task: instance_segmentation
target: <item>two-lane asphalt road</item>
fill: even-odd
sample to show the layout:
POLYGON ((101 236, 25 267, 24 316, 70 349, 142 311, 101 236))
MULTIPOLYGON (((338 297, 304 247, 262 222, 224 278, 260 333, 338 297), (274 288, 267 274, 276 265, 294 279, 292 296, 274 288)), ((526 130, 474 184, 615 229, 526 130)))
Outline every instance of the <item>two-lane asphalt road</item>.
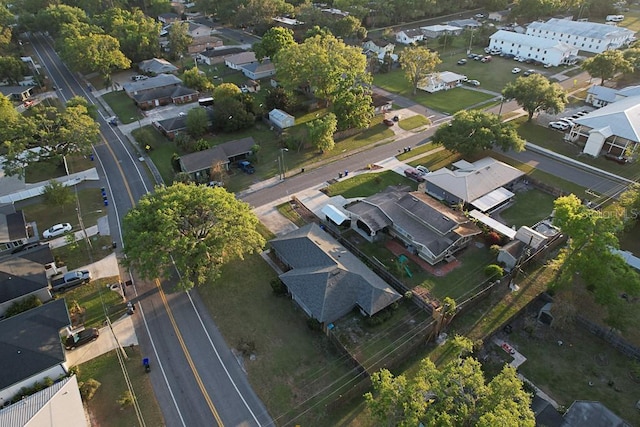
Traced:
MULTIPOLYGON (((134 274, 135 289, 127 293, 137 304, 135 319, 137 336, 145 356, 151 359, 152 370, 150 374, 156 397, 163 412, 165 424, 169 426, 267 426, 273 423, 263 404, 250 387, 245 374, 195 292, 187 293, 174 291, 175 280, 165 283, 137 280, 134 274)), ((138 159, 136 150, 117 128, 106 123, 107 112, 100 108, 101 142, 94 147, 97 168, 109 198, 109 222, 113 239, 120 247, 122 243, 120 225, 122 218, 142 196, 152 190, 154 184, 138 159)), ((56 54, 51 40, 39 33, 29 37, 36 55, 57 90, 59 98, 64 102, 75 96, 83 96, 92 103, 96 103, 86 84, 69 71, 56 54)))

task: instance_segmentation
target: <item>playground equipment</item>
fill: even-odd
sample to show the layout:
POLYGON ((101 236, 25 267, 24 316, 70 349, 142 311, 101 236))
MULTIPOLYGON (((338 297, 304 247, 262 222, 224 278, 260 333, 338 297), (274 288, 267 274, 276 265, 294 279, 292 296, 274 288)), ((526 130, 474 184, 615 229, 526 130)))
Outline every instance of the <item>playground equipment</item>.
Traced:
POLYGON ((398 256, 398 261, 403 269, 404 269, 408 277, 410 278, 412 277, 412 273, 407 264, 408 264, 408 258, 403 254, 402 254, 398 256))

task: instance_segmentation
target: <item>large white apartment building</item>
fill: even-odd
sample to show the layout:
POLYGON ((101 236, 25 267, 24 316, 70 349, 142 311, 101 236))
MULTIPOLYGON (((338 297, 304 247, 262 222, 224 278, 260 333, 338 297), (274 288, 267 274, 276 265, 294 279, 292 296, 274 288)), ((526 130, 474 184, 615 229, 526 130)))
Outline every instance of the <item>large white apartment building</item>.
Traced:
POLYGON ((504 53, 527 58, 531 58, 536 61, 555 66, 561 65, 569 62, 577 56, 578 50, 576 47, 557 41, 503 30, 500 30, 490 36, 490 41, 489 48, 493 50, 498 50, 504 53))

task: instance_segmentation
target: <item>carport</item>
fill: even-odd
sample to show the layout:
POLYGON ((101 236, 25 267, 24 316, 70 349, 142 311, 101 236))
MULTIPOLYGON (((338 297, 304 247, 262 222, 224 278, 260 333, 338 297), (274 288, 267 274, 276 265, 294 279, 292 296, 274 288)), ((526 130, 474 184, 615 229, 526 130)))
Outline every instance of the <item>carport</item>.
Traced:
POLYGON ((325 215, 327 219, 336 225, 340 226, 341 225, 346 225, 347 220, 350 224, 350 217, 348 216, 335 206, 331 204, 327 204, 321 211, 323 215, 325 215))
POLYGON ((499 233, 512 239, 516 236, 516 230, 513 229, 486 215, 476 209, 470 212, 469 215, 474 218, 478 220, 492 229, 499 233))
POLYGON ((515 194, 508 190, 503 187, 500 187, 487 194, 471 202, 471 204, 482 212, 489 212, 509 201, 515 194))

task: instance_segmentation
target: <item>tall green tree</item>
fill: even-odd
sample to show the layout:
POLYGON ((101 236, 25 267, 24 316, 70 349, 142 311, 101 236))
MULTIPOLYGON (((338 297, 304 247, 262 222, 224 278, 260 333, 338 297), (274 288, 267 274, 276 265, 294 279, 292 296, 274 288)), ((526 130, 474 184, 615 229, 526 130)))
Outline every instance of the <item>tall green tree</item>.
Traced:
POLYGON ((160 52, 160 38, 161 24, 154 19, 145 15, 140 9, 134 8, 131 11, 116 7, 107 9, 104 13, 94 17, 93 21, 102 27, 106 33, 116 38, 120 44, 120 48, 125 56, 135 63, 157 56, 160 52))
POLYGON ((15 57, 11 56, 0 56, 0 80, 8 80, 10 84, 17 85, 23 78, 27 70, 26 64, 19 59, 15 57))
POLYGON ((352 15, 350 15, 335 21, 332 25, 332 32, 335 36, 340 37, 346 39, 357 37, 361 39, 365 38, 367 33, 366 29, 362 25, 362 20, 352 15))
POLYGON ((65 38, 62 44, 64 47, 60 53, 64 61, 73 69, 77 71, 90 72, 97 72, 103 77, 104 81, 110 81, 112 73, 116 70, 120 70, 129 69, 131 62, 120 50, 120 46, 118 40, 110 35, 91 33, 87 35, 79 35, 65 38))
POLYGON ((292 45, 278 52, 273 59, 281 83, 286 89, 295 90, 301 87, 307 87, 311 89, 317 98, 327 100, 330 104, 338 94, 341 81, 350 81, 365 85, 371 83, 371 76, 366 70, 366 58, 361 49, 357 47, 349 46, 332 35, 322 36, 318 35, 307 39, 301 44, 292 45))
POLYGON ((192 41, 192 37, 188 33, 188 22, 173 22, 168 33, 168 38, 171 55, 175 59, 180 59, 188 52, 188 48, 192 41))
POLYGON ((618 73, 628 73, 633 71, 633 65, 627 60, 622 52, 618 50, 608 50, 585 60, 582 65, 582 69, 588 72, 591 76, 601 78, 601 86, 606 81, 612 78, 618 73))
POLYGON ((337 129, 337 119, 334 113, 329 113, 324 116, 307 123, 308 132, 311 143, 323 153, 331 150, 334 148, 335 144, 333 137, 337 129))
POLYGON ((43 188, 43 195, 45 203, 51 206, 56 207, 62 207, 64 211, 64 206, 74 200, 74 196, 70 188, 55 180, 50 180, 43 188))
POLYGON ((90 104, 86 97, 79 96, 75 96, 66 102, 66 106, 69 107, 81 106, 86 108, 88 116, 94 120, 98 120, 98 107, 94 104, 90 104))
POLYGON ((557 282, 561 286, 583 285, 594 294, 595 301, 607 309, 608 315, 605 321, 611 326, 622 329, 628 326, 625 317, 627 310, 621 307, 622 301, 619 295, 623 292, 633 296, 640 295, 640 277, 620 256, 611 251, 620 247, 617 234, 623 230, 623 222, 621 217, 592 209, 584 205, 579 198, 573 195, 558 198, 554 203, 554 224, 569 236, 569 242, 559 258, 563 265, 557 282))
POLYGON ((211 187, 192 184, 176 183, 167 187, 156 187, 155 192, 143 196, 138 205, 128 212, 123 221, 124 265, 135 270, 143 277, 149 279, 175 277, 174 267, 181 273, 178 285, 181 289, 188 290, 198 285, 211 284, 220 276, 221 268, 228 262, 235 259, 243 259, 245 255, 260 251, 266 242, 257 229, 259 221, 249 206, 221 187, 211 187))
POLYGON ((434 52, 424 47, 410 47, 405 49, 404 49, 400 55, 399 61, 401 66, 404 71, 407 78, 412 86, 412 94, 416 95, 418 83, 435 70, 436 66, 442 62, 439 57, 437 52, 434 52))
POLYGON ((61 161, 64 156, 77 154, 82 155, 90 154, 93 144, 99 141, 99 126, 91 117, 86 107, 79 104, 65 107, 62 111, 55 107, 46 107, 42 105, 37 105, 32 108, 30 116, 25 116, 9 124, 14 131, 3 140, 3 146, 6 151, 3 169, 6 175, 22 175, 26 164, 42 161, 54 160, 61 161))
POLYGON ((232 22, 238 25, 256 25, 261 26, 266 23, 271 24, 273 18, 279 16, 285 16, 294 12, 294 6, 284 0, 244 0, 237 5, 235 13, 232 17, 232 22))
POLYGON ((619 205, 623 208, 622 216, 626 224, 633 225, 640 219, 640 185, 636 182, 628 187, 620 196, 618 200, 619 205))
POLYGON ((41 31, 47 31, 51 37, 55 38, 59 37, 61 30, 64 25, 70 25, 75 26, 81 23, 88 23, 89 20, 84 10, 77 7, 70 6, 66 4, 52 4, 37 13, 35 17, 35 23, 41 31))
POLYGON ((528 121, 531 121, 534 114, 540 111, 544 111, 552 114, 556 114, 563 111, 568 101, 566 92, 558 83, 552 83, 545 77, 539 74, 534 74, 527 77, 519 77, 513 82, 508 83, 502 91, 502 95, 508 99, 515 99, 518 104, 528 113, 528 121))
POLYGON ((419 425, 434 426, 488 426, 497 425, 529 427, 535 426, 534 414, 530 407, 531 395, 524 391, 522 382, 518 379, 515 369, 506 364, 499 374, 487 383, 479 362, 470 356, 453 360, 439 370, 429 358, 421 361, 417 375, 410 379, 403 375, 395 376, 385 369, 373 374, 372 379, 374 392, 365 394, 365 400, 372 417, 381 425, 406 427, 419 425))
POLYGON ((209 119, 206 108, 191 108, 187 114, 186 120, 187 132, 195 139, 199 138, 207 133, 209 126, 209 119))
POLYGON ((269 57, 270 58, 274 57, 280 50, 285 49, 292 45, 296 44, 296 43, 293 37, 293 33, 289 28, 279 27, 273 27, 264 34, 261 40, 253 45, 253 49, 256 55, 256 59, 260 61, 265 58, 269 57))
POLYGON ((337 130, 356 129, 364 129, 368 127, 374 114, 374 108, 372 104, 371 91, 367 87, 349 82, 345 80, 339 84, 343 88, 338 90, 333 102, 331 106, 331 110, 337 118, 337 130))
POLYGON ((200 92, 211 93, 214 89, 214 85, 205 74, 201 74, 197 66, 188 70, 185 70, 182 76, 182 80, 185 86, 192 88, 200 92))
POLYGON ((463 110, 455 114, 452 121, 441 126, 437 129, 433 137, 433 142, 442 145, 449 150, 460 153, 464 156, 471 156, 481 151, 498 147, 503 151, 513 150, 518 151, 524 150, 525 142, 518 134, 512 122, 502 122, 496 115, 476 110, 463 110))

